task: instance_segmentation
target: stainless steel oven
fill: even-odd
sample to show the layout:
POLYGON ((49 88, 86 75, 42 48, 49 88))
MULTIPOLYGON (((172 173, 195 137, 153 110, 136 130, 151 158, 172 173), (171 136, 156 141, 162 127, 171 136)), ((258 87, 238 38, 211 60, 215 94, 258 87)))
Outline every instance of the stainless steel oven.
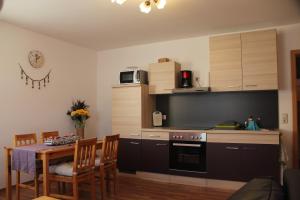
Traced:
POLYGON ((185 171, 202 172, 206 172, 206 133, 196 133, 194 132, 190 133, 186 133, 170 132, 170 146, 169 144, 170 151, 170 170, 180 170, 185 171))

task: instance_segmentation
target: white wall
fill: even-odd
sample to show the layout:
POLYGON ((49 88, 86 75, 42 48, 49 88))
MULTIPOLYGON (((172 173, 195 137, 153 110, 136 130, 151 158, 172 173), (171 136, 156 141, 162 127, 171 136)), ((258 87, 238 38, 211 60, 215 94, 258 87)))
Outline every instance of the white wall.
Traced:
MULTIPOLYGON (((98 131, 99 135, 103 135, 111 133, 111 86, 118 83, 118 73, 126 67, 134 65, 147 69, 149 63, 157 62, 157 59, 161 57, 168 57, 182 64, 185 69, 192 69, 195 73, 196 76, 200 76, 200 79, 203 86, 208 86, 209 58, 209 36, 202 37, 171 41, 135 46, 117 49, 98 52, 98 90, 97 94, 99 119, 98 120, 98 131)), ((288 152, 291 158, 292 118, 290 71, 290 50, 300 48, 300 24, 278 27, 279 69, 279 79, 280 83, 279 98, 279 109, 280 113, 288 113, 290 118, 289 123, 287 124, 280 124, 280 129, 283 134, 283 138, 288 149, 288 152)))
MULTIPOLYGON (((1 152, 4 146, 11 146, 14 133, 25 133, 58 130, 61 134, 75 131, 73 125, 66 113, 70 107, 73 100, 78 98, 83 99, 90 105, 91 117, 88 122, 86 132, 88 136, 96 136, 96 79, 97 55, 95 51, 80 47, 42 35, 35 33, 1 22, 0 23, 0 113, 0 142, 1 152), (37 78, 43 77, 51 68, 50 84, 40 90, 26 86, 24 81, 20 77, 20 70, 18 64, 19 62, 32 77, 37 78), (36 49, 42 51, 45 57, 45 65, 41 70, 34 69, 29 65, 27 57, 28 53, 31 49, 36 49)), ((4 174, 0 175, 0 188, 4 187, 4 174)), ((0 155, 0 162, 4 163, 3 152, 0 155)), ((3 163, 0 167, 0 171, 5 172, 3 163)))

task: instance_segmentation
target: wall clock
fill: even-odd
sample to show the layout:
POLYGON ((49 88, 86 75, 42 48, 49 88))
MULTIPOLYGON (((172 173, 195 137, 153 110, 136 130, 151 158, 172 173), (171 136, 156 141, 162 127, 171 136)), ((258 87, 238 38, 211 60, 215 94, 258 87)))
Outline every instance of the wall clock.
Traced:
POLYGON ((40 68, 43 66, 45 59, 44 61, 44 57, 43 55, 40 51, 36 50, 33 50, 29 52, 28 57, 30 65, 35 68, 40 68))

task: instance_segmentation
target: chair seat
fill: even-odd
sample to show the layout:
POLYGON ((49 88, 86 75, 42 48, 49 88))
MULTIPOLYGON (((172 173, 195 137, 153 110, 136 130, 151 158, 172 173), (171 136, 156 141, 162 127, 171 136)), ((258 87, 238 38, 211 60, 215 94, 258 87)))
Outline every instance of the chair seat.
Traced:
MULTIPOLYGON (((67 163, 62 163, 51 167, 55 170, 53 170, 54 173, 59 175, 72 177, 73 175, 73 162, 65 162, 67 163)), ((50 167, 49 170, 50 172, 50 167)))

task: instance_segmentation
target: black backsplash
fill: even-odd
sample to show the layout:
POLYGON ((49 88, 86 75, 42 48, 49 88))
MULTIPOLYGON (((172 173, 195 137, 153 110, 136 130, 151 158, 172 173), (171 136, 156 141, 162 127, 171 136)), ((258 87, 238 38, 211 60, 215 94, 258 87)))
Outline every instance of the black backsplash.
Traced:
POLYGON ((215 124, 226 121, 233 120, 242 123, 251 115, 254 117, 260 117, 263 128, 273 129, 277 129, 279 125, 278 120, 278 91, 256 91, 254 92, 230 92, 212 93, 208 92, 206 93, 184 94, 160 95, 157 96, 157 110, 158 110, 167 115, 167 121, 163 123, 166 126, 181 128, 213 127, 215 124))

